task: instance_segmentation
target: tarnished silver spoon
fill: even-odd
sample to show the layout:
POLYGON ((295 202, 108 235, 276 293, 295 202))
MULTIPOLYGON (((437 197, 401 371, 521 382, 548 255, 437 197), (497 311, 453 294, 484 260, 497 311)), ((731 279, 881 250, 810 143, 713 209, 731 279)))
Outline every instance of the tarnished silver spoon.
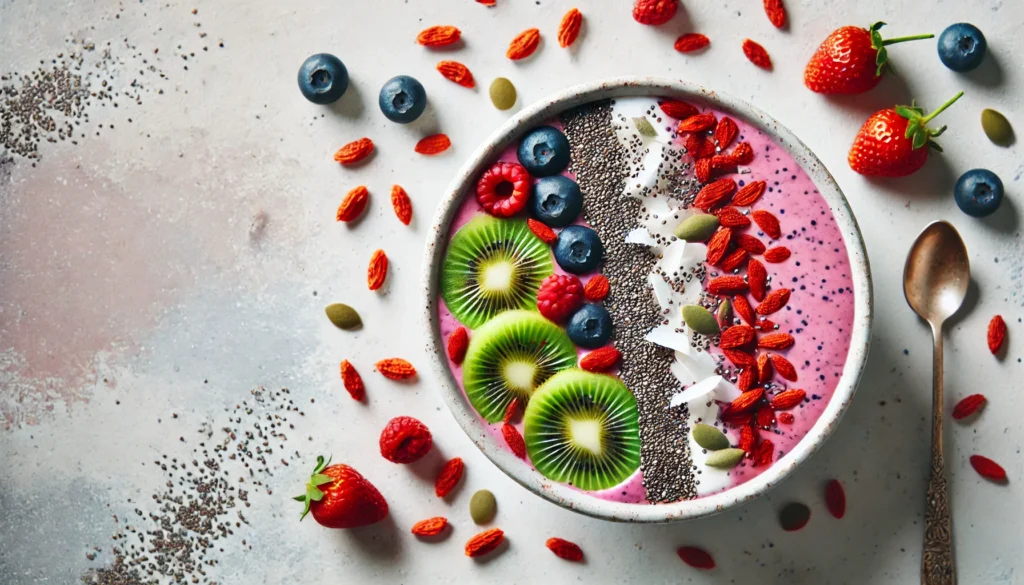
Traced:
POLYGON ((931 460, 931 474, 927 491, 924 540, 921 570, 921 585, 955 585, 956 579, 952 539, 951 514, 947 493, 943 449, 943 346, 942 329, 944 322, 960 308, 966 296, 970 279, 970 268, 965 244, 953 226, 946 221, 937 221, 927 226, 918 237, 909 252, 904 271, 904 292, 909 305, 919 316, 930 324, 934 340, 931 460))

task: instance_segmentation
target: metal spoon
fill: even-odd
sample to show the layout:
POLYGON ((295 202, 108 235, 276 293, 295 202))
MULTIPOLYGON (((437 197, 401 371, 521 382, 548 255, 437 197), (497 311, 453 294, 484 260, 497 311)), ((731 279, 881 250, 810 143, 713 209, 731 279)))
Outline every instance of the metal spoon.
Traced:
POLYGON ((944 221, 937 221, 927 226, 915 241, 907 258, 904 273, 904 291, 908 303, 917 314, 931 325, 934 340, 931 463, 931 475, 927 492, 924 541, 921 570, 921 585, 955 585, 956 579, 952 543, 951 518, 944 467, 943 442, 943 348, 942 329, 944 322, 960 308, 966 295, 970 278, 970 269, 966 248, 959 234, 952 225, 944 221))

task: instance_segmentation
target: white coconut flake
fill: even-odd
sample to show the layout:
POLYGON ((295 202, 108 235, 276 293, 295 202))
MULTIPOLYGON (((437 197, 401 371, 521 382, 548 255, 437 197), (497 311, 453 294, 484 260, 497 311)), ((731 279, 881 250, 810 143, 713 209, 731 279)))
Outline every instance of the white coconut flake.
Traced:
POLYGON ((673 396, 670 401, 669 406, 674 407, 699 399, 703 399, 716 390, 718 384, 724 379, 720 376, 713 376, 692 384, 687 388, 673 396))
POLYGON ((657 242, 644 226, 634 229, 627 234, 624 241, 629 244, 638 244, 657 247, 657 242))
POLYGON ((680 351, 684 348, 689 347, 689 338, 688 333, 685 329, 674 327, 671 325, 660 325, 653 329, 645 336, 645 340, 665 348, 675 351, 680 351))

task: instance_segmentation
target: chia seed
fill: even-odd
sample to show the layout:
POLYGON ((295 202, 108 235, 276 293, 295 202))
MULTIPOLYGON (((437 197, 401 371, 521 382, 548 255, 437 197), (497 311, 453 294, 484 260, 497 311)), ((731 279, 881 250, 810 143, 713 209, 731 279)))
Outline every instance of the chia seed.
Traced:
MULTIPOLYGON (((667 503, 697 497, 696 486, 688 445, 688 414, 685 405, 669 410, 669 399, 682 388, 669 369, 675 358, 672 351, 645 340, 647 333, 666 320, 647 283, 647 275, 655 270, 656 258, 643 246, 624 243, 627 233, 636 227, 636 219, 646 216, 640 199, 623 196, 627 181, 637 178, 630 171, 646 154, 638 138, 631 140, 628 150, 620 144, 616 135, 610 100, 585 105, 563 113, 564 129, 570 144, 570 168, 585 196, 583 214, 586 221, 599 235, 605 250, 605 262, 602 270, 612 286, 605 303, 615 325, 616 346, 622 353, 621 378, 637 399, 639 414, 643 483, 648 501, 655 503, 667 503)), ((664 165, 674 165, 679 151, 665 151, 660 175, 677 180, 668 191, 685 206, 685 193, 689 192, 681 176, 664 165)), ((692 279, 693 274, 659 274, 675 288, 692 279)), ((644 191, 641 195, 654 198, 655 193, 644 191)), ((664 237, 656 236, 660 243, 668 243, 664 237)))
MULTIPOLYGON (((294 428, 288 421, 289 414, 302 413, 286 388, 271 392, 261 388, 251 391, 252 398, 225 410, 227 416, 216 433, 212 420, 202 423, 197 430, 197 438, 185 441, 196 445, 188 456, 182 457, 179 452, 161 454, 151 462, 165 474, 159 488, 150 493, 149 509, 129 498, 137 523, 112 515, 116 530, 111 537, 111 555, 105 566, 88 571, 80 577, 81 583, 91 585, 150 585, 169 583, 198 583, 216 585, 213 575, 227 540, 238 538, 235 532, 248 523, 242 510, 252 505, 253 494, 260 492, 270 495, 273 491, 266 482, 278 468, 277 461, 284 465, 301 458, 299 451, 285 452, 285 428, 294 428)), ((244 550, 253 548, 242 539, 241 546, 244 550)), ((97 555, 88 552, 87 559, 94 560, 97 555)), ((103 548, 96 546, 92 551, 101 552, 103 548)))

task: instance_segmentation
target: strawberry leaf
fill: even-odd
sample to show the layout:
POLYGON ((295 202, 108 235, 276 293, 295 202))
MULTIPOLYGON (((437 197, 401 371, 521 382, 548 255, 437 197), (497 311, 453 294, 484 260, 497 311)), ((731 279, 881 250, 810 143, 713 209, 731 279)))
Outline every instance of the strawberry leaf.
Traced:
POLYGON ((919 114, 913 106, 898 105, 894 108, 897 114, 911 121, 910 123, 919 122, 919 114))
POLYGON ((931 138, 937 137, 941 135, 946 131, 947 127, 948 126, 944 125, 943 126, 939 128, 934 130, 930 130, 929 133, 931 138))
POLYGON ((914 149, 917 149, 925 145, 928 141, 928 133, 923 129, 919 128, 918 131, 913 134, 913 142, 912 144, 914 149))
POLYGON ((881 76, 885 71, 887 67, 887 51, 883 46, 877 50, 876 57, 876 76, 881 76))
POLYGON ((318 486, 332 481, 332 478, 329 476, 321 474, 314 474, 310 479, 310 484, 314 486, 318 486))
POLYGON ((292 499, 304 503, 304 508, 300 517, 300 521, 309 513, 311 502, 323 500, 324 494, 317 486, 333 481, 332 477, 320 473, 330 464, 331 458, 325 460, 323 456, 317 456, 317 462, 309 481, 306 485, 305 492, 301 495, 293 497, 292 499))
POLYGON ((315 487, 307 484, 307 490, 305 495, 308 500, 313 501, 321 501, 324 495, 322 491, 315 487))
POLYGON ((943 150, 941 146, 936 142, 932 141, 929 140, 927 144, 931 148, 940 153, 944 151, 943 150))
POLYGON ((909 123, 904 137, 910 139, 913 135, 917 133, 920 128, 920 122, 919 118, 912 118, 909 123))

